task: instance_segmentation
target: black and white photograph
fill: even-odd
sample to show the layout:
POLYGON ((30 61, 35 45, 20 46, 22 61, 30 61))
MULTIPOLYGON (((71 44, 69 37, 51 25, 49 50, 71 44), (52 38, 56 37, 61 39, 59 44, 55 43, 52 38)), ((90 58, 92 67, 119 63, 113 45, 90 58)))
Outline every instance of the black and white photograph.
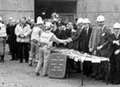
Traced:
POLYGON ((120 87, 120 0, 0 0, 0 87, 120 87))

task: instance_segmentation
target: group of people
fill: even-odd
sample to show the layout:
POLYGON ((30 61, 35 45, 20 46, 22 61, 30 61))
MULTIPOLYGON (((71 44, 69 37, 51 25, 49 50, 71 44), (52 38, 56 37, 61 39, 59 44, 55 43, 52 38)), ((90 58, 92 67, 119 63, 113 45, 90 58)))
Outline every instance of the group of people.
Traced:
MULTIPOLYGON (((29 21, 26 17, 22 17, 17 24, 14 19, 11 17, 9 20, 8 24, 5 24, 2 19, 2 17, 0 17, 0 45, 2 45, 0 62, 4 62, 5 46, 6 41, 9 45, 10 51, 12 58, 11 60, 19 60, 21 64, 25 59, 25 62, 32 66, 34 61, 37 59, 37 65, 35 71, 35 72, 37 76, 41 74, 41 75, 45 76, 47 75, 48 63, 49 56, 53 47, 61 48, 65 48, 77 50, 77 51, 94 55, 102 57, 106 57, 110 59, 110 74, 109 79, 111 83, 116 84, 120 84, 120 77, 119 79, 120 71, 120 23, 115 23, 111 29, 110 27, 105 25, 105 18, 103 15, 99 15, 96 19, 96 24, 92 24, 90 20, 87 18, 78 18, 74 23, 68 21, 67 23, 63 21, 62 20, 58 13, 53 13, 50 19, 42 19, 42 17, 37 17, 37 22, 35 23, 33 19, 29 19, 29 21)), ((89 62, 84 62, 84 74, 88 76, 90 76, 96 79, 104 80, 107 73, 106 70, 107 66, 106 62, 102 62, 101 64, 97 64, 97 63, 92 64, 89 62)), ((79 63, 79 62, 76 63, 71 62, 72 68, 75 64, 79 67, 78 70, 80 70, 79 63)))

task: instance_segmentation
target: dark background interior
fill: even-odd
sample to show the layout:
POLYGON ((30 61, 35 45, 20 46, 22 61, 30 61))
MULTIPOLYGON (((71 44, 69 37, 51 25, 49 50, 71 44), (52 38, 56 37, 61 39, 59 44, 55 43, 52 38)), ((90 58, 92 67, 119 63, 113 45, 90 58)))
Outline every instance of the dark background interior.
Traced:
POLYGON ((75 13, 76 5, 76 1, 75 0, 71 1, 73 0, 68 1, 68 0, 67 1, 63 0, 35 0, 35 17, 40 16, 43 18, 50 18, 51 17, 51 13, 55 12, 60 13, 75 13), (41 14, 44 12, 47 14, 45 15, 41 14))

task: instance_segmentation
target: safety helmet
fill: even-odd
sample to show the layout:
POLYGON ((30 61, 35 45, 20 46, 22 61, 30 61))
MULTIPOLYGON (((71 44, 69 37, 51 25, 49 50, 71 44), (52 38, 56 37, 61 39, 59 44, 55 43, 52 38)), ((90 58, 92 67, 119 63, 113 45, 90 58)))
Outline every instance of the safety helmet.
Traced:
POLYGON ((115 23, 113 26, 113 28, 120 28, 120 23, 115 23))
POLYGON ((105 17, 102 15, 100 15, 98 16, 96 21, 99 22, 104 22, 105 21, 105 17))

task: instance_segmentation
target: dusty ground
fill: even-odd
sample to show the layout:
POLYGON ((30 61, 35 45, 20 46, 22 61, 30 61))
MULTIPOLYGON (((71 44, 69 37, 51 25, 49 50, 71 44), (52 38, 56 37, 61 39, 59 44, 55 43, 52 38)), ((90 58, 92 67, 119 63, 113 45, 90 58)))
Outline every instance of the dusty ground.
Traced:
MULTIPOLYGON (((34 71, 34 67, 29 67, 28 64, 24 63, 21 64, 17 61, 9 61, 10 57, 11 56, 6 55, 5 61, 4 65, 3 63, 0 63, 0 87, 81 87, 80 80, 81 82, 81 79, 80 74, 72 74, 72 77, 71 78, 63 79, 51 79, 47 77, 38 76, 40 77, 35 76, 34 71)), ((120 85, 106 85, 106 83, 101 81, 96 81, 92 79, 88 78, 85 78, 84 83, 84 87, 120 87, 120 85)))

